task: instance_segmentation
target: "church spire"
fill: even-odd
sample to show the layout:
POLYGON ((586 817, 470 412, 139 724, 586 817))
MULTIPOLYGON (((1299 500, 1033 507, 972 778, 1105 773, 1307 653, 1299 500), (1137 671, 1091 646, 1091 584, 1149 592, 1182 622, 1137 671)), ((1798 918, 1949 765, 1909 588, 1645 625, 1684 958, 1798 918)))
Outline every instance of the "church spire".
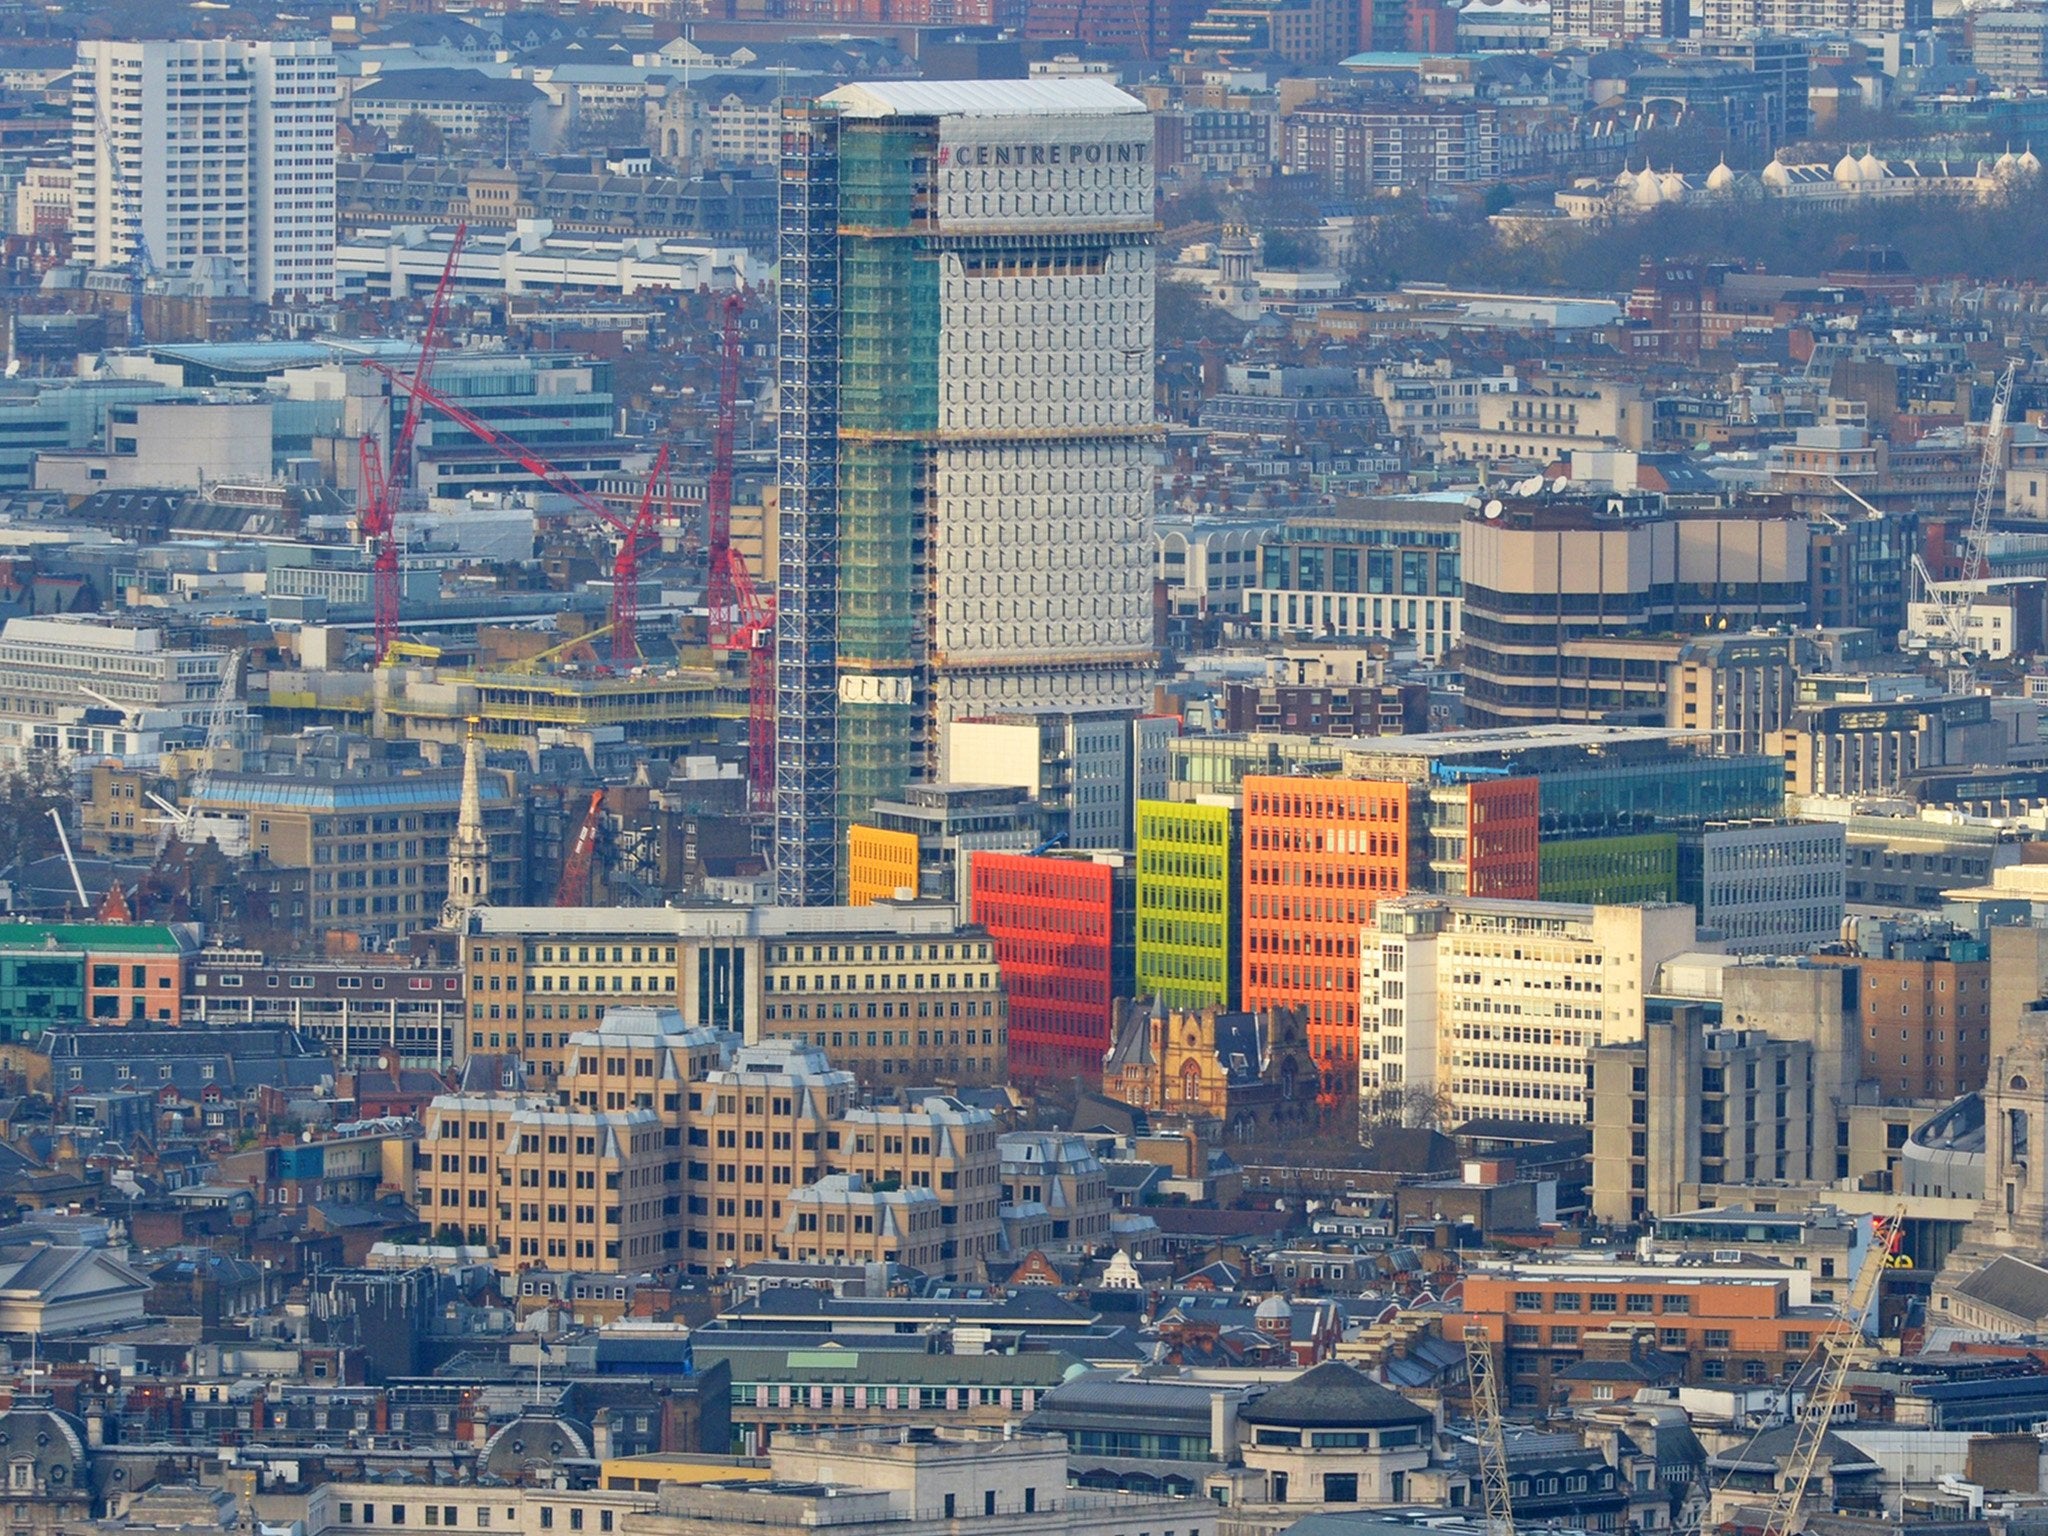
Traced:
POLYGON ((480 782, 481 747, 472 721, 465 740, 462 787, 457 825, 449 844, 448 886, 442 921, 443 929, 456 930, 470 911, 487 903, 489 892, 491 850, 484 820, 480 782))

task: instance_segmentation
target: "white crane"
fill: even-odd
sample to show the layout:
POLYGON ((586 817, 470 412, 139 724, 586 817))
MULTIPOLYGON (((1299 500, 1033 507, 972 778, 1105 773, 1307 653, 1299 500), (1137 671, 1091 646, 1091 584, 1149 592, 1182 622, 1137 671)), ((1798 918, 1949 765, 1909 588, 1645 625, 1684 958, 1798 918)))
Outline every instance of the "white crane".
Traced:
POLYGON ((68 833, 60 810, 53 806, 48 813, 56 829, 62 851, 77 894, 82 913, 91 914, 92 905, 85 889, 79 869, 68 838, 68 833))
POLYGON ((1505 1444, 1505 1430, 1491 1341, 1484 1327, 1468 1323, 1463 1334, 1485 1508, 1486 1536, 1515 1536, 1505 1444))
POLYGON ((1863 1328, 1902 1228, 1904 1208, 1875 1220, 1870 1243, 1841 1315, 1847 1326, 1822 1338, 1820 1362, 1798 1416, 1793 1450, 1763 1527, 1762 1536, 1794 1536, 1804 1528, 1804 1500, 1832 1420, 1843 1399, 1847 1374, 1864 1342, 1863 1328))
POLYGON ((233 717, 232 707, 247 659, 247 651, 238 648, 228 652, 223 663, 211 713, 205 742, 209 765, 213 764, 220 748, 230 744, 230 722, 233 717))
POLYGON ((1933 584, 1924 564, 1916 558, 1916 567, 1929 601, 1936 606, 1949 637, 1953 671, 1960 683, 1959 691, 1967 691, 1971 681, 1972 615, 1986 563, 1992 510, 2003 470, 2007 423, 2018 363, 2010 360, 1998 379, 1985 426, 1970 523, 1963 536, 1963 563, 1959 581, 1953 584, 1946 595, 1933 584))

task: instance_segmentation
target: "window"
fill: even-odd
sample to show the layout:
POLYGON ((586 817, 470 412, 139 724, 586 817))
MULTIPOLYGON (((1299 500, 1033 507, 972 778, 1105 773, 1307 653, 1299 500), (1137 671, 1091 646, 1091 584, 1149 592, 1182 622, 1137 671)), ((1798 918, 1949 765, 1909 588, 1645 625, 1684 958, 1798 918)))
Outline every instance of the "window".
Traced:
POLYGON ((1679 1295, 1667 1295, 1662 1298, 1662 1311, 1667 1314, 1678 1315, 1689 1314, 1691 1297, 1679 1295))
POLYGON ((1611 1293, 1592 1293, 1589 1299, 1589 1310, 1596 1313, 1612 1313, 1617 1311, 1617 1297, 1611 1293))
POLYGON ((1731 1346, 1732 1336, 1730 1330, 1720 1329, 1708 1329, 1704 1331, 1702 1342, 1705 1348, 1712 1350, 1726 1350, 1731 1346))
POLYGON ((1626 1311, 1631 1314, 1650 1314, 1653 1310, 1655 1297, 1647 1293, 1631 1293, 1626 1296, 1626 1311))

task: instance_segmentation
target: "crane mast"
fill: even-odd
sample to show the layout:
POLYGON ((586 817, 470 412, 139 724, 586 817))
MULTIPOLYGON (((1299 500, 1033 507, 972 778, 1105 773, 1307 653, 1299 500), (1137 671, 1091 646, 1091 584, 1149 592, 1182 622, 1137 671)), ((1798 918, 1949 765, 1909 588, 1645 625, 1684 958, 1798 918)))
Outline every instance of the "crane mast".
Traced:
POLYGON ((1844 1396, 1848 1372, 1862 1345, 1862 1331, 1890 1256, 1902 1230, 1904 1212, 1902 1208, 1887 1217, 1875 1218, 1870 1246, 1841 1312, 1847 1327, 1831 1332, 1821 1340, 1821 1361, 1798 1416, 1793 1451, 1763 1527, 1762 1536, 1795 1536, 1803 1527, 1805 1497, 1832 1420, 1844 1396))
POLYGON ((1505 1431, 1491 1341, 1484 1327, 1468 1323, 1463 1332, 1469 1386, 1475 1420, 1487 1536, 1515 1536, 1505 1445, 1505 1431))
MULTIPOLYGON (((399 498, 412 469, 413 448, 421 418, 422 395, 438 349, 447 302, 467 234, 466 224, 458 224, 425 320, 418 356, 398 429, 392 438, 387 465, 373 437, 366 435, 360 443, 359 528, 372 554, 373 620, 376 660, 383 663, 398 638, 400 567, 396 522, 399 498)), ((380 369, 397 383, 397 374, 380 369)))
POLYGON ((653 535, 658 518, 657 496, 667 471, 669 452, 666 445, 659 450, 633 517, 624 517, 534 450, 418 380, 410 380, 374 360, 368 364, 416 403, 426 404, 492 448, 514 460, 550 490, 571 500, 597 523, 615 533, 620 541, 615 558, 609 623, 611 659, 615 665, 628 666, 637 658, 638 566, 642 543, 653 535))
POLYGON ((588 905, 591 897, 593 861, 605 792, 600 788, 591 792, 584 814, 573 837, 553 898, 553 906, 564 907, 588 905))
POLYGON ((1976 584, 1982 579, 1986 563, 1992 511, 2004 465, 2004 449, 2018 360, 2010 360, 1997 381, 1985 427, 1970 523, 1963 537, 1963 564, 1956 594, 1943 598, 1933 585, 1931 576, 1917 554, 1913 561, 1929 601, 1936 603, 1966 690, 1968 686, 1969 653, 1972 647, 1970 627, 1977 595, 1976 584))

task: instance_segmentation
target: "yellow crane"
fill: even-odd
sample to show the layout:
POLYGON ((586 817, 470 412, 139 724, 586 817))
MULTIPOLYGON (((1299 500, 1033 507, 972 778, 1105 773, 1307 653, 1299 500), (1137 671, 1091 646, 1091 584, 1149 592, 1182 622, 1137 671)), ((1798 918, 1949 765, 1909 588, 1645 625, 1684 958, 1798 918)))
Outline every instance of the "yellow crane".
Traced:
POLYGON ((1470 1394, 1472 1402, 1483 1493, 1487 1536, 1516 1536, 1510 1496, 1504 1428, 1492 1342, 1484 1326, 1467 1324, 1463 1333, 1470 1394))
POLYGON ((602 626, 570 637, 536 654, 504 663, 498 670, 509 673, 523 673, 535 671, 544 663, 570 650, 601 638, 610 632, 613 626, 608 623, 602 626))
POLYGON ((378 665, 395 666, 408 659, 429 662, 438 662, 444 653, 440 647, 420 642, 396 640, 387 647, 384 657, 378 665))
POLYGON ((1830 1333, 1821 1340, 1820 1362, 1799 1413, 1793 1451, 1782 1482, 1769 1508, 1761 1536, 1794 1536, 1803 1529, 1805 1496, 1832 1420, 1844 1397, 1847 1373, 1863 1348, 1863 1328, 1903 1226, 1905 1212, 1902 1206, 1890 1215, 1875 1219, 1871 1241, 1841 1314, 1848 1327, 1830 1333))

